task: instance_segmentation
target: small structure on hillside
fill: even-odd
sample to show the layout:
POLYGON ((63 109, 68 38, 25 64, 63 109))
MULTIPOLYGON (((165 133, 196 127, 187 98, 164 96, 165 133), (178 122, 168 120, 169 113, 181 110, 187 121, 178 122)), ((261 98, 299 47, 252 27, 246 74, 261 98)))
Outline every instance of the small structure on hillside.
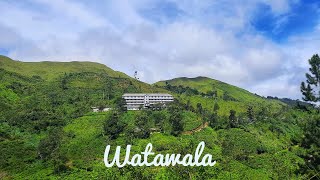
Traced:
POLYGON ((169 94, 157 93, 150 94, 136 93, 127 93, 122 96, 126 103, 127 110, 137 110, 149 108, 161 107, 165 107, 167 103, 173 102, 174 100, 173 96, 169 94))
POLYGON ((110 110, 112 109, 109 107, 100 108, 98 107, 91 107, 92 111, 95 112, 106 112, 110 110))

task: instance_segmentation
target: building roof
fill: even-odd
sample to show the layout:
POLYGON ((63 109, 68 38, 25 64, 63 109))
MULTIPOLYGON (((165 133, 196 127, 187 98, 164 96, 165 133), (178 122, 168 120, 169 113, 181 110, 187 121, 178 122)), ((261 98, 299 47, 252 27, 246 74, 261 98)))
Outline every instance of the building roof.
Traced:
POLYGON ((122 95, 125 96, 146 96, 144 95, 153 96, 173 96, 171 94, 161 93, 126 93, 122 95))

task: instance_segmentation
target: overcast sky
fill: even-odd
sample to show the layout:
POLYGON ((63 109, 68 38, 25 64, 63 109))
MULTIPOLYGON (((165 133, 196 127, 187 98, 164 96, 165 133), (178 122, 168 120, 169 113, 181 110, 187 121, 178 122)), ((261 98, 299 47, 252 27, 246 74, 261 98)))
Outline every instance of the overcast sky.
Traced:
POLYGON ((318 0, 215 0, 125 0, 87 1, 71 0, 67 1, 59 0, 0 0, 0 53, 15 59, 26 61, 93 61, 102 63, 112 68, 126 73, 131 76, 137 71, 141 80, 149 83, 184 76, 188 77, 205 76, 226 82, 265 96, 269 95, 283 97, 300 98, 299 86, 308 68, 307 60, 315 53, 319 53, 320 41, 320 4, 318 0))

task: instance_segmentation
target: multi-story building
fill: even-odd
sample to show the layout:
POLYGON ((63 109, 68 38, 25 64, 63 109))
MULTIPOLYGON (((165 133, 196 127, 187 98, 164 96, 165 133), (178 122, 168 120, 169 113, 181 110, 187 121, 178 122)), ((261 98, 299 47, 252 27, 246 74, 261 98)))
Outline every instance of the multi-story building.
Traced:
POLYGON ((126 103, 127 110, 138 110, 142 108, 148 108, 158 104, 162 105, 166 105, 168 103, 173 101, 174 99, 172 95, 168 94, 159 94, 161 93, 151 94, 133 93, 126 93, 121 97, 125 99, 126 103))

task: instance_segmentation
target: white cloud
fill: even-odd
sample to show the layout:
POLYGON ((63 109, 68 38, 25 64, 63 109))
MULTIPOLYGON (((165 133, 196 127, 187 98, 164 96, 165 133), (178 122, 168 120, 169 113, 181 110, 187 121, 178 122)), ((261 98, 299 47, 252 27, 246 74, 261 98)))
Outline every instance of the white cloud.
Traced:
POLYGON ((56 13, 54 14, 61 14, 65 15, 62 17, 66 18, 70 18, 70 19, 75 21, 76 23, 85 24, 88 26, 102 26, 106 25, 106 19, 105 19, 94 14, 94 12, 90 11, 83 6, 82 4, 73 2, 72 1, 56 0, 55 1, 49 0, 33 0, 36 2, 44 5, 48 7, 56 13))
POLYGON ((299 84, 293 84, 289 83, 290 76, 280 76, 273 79, 268 80, 261 83, 257 83, 248 89, 251 90, 253 92, 257 92, 261 95, 265 96, 276 95, 279 97, 288 97, 289 94, 291 98, 293 98, 300 99, 297 97, 300 97, 300 89, 299 84))

